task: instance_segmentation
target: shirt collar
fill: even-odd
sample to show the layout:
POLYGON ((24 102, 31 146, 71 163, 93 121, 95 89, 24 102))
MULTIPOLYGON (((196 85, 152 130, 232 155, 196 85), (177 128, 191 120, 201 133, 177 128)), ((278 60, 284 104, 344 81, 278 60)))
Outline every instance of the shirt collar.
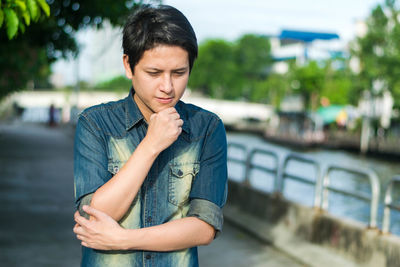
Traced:
POLYGON ((144 118, 137 105, 133 98, 133 87, 131 87, 128 97, 125 100, 125 122, 126 130, 128 131, 139 122, 144 119, 144 118))
POLYGON ((187 132, 185 133, 190 134, 190 131, 189 122, 187 118, 187 111, 186 113, 183 105, 185 104, 181 101, 177 101, 179 102, 175 105, 175 108, 180 116, 181 119, 183 120, 182 131, 187 132))
MULTIPOLYGON (((131 88, 128 96, 125 100, 125 117, 126 117, 125 121, 126 131, 128 131, 138 123, 142 120, 144 120, 144 118, 136 103, 133 98, 134 90, 132 86, 131 88)), ((189 128, 190 130, 189 124, 188 126, 187 114, 184 109, 183 106, 184 103, 182 101, 178 101, 178 102, 175 107, 180 116, 184 123, 183 122, 182 130, 188 134, 190 133, 189 128)))

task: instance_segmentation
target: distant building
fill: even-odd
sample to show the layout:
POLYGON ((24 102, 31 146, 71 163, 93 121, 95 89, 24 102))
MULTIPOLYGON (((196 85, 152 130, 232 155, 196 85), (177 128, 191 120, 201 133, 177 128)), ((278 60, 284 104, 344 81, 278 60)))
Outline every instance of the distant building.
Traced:
POLYGON ((284 73, 288 71, 288 67, 287 60, 296 60, 297 64, 303 64, 309 60, 322 60, 331 58, 344 57, 346 49, 340 41, 339 35, 335 33, 319 32, 293 30, 283 29, 279 35, 271 37, 271 49, 272 55, 275 60, 275 63, 272 70, 278 73, 284 73))

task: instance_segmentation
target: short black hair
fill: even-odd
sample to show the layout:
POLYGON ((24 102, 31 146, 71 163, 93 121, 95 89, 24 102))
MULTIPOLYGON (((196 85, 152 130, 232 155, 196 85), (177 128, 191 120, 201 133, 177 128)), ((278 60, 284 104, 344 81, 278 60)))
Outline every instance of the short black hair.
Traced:
POLYGON ((198 53, 197 39, 194 31, 191 25, 185 16, 180 11, 173 7, 165 5, 153 6, 147 5, 143 5, 128 17, 127 21, 123 29, 123 36, 122 45, 124 54, 128 55, 129 59, 129 65, 133 74, 134 68, 141 58, 146 50, 149 50, 159 45, 166 45, 179 46, 188 52, 189 62, 189 70, 191 70, 198 53))

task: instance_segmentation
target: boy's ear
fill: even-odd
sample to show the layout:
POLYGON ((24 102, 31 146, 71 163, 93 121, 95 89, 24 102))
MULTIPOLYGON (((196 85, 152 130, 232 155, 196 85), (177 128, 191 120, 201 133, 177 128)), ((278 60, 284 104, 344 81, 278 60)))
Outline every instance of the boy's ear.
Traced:
POLYGON ((129 63, 129 59, 128 55, 124 54, 123 57, 123 63, 125 70, 126 77, 129 79, 132 79, 133 78, 133 74, 129 63))

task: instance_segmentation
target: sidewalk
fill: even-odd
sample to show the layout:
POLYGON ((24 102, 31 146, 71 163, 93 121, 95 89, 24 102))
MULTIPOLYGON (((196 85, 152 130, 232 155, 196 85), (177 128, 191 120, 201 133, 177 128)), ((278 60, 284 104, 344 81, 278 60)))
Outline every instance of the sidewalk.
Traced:
MULTIPOLYGON (((44 267, 49 266, 66 267, 79 266, 80 258, 80 246, 72 231, 74 206, 73 205, 73 133, 69 130, 29 124, 18 124, 10 125, 0 124, 0 210, 1 214, 0 227, 0 261, 2 266, 13 267, 44 267)), ((253 239, 229 225, 225 224, 223 234, 209 246, 199 248, 201 266, 228 266, 232 267, 241 266, 300 266, 292 260, 272 247, 265 245, 253 239)))
POLYGON ((0 125, 0 210, 1 214, 0 227, 0 261, 2 266, 13 267, 25 267, 36 266, 41 267, 70 266, 79 266, 80 249, 79 242, 75 240, 72 230, 73 224, 73 185, 72 176, 73 164, 72 160, 73 152, 73 146, 72 139, 59 129, 50 129, 43 126, 29 125, 0 125))
POLYGON ((305 266, 298 263, 273 247, 254 239, 247 234, 239 230, 225 222, 224 226, 223 233, 207 247, 199 247, 200 266, 213 267, 281 267, 292 267, 305 266))

